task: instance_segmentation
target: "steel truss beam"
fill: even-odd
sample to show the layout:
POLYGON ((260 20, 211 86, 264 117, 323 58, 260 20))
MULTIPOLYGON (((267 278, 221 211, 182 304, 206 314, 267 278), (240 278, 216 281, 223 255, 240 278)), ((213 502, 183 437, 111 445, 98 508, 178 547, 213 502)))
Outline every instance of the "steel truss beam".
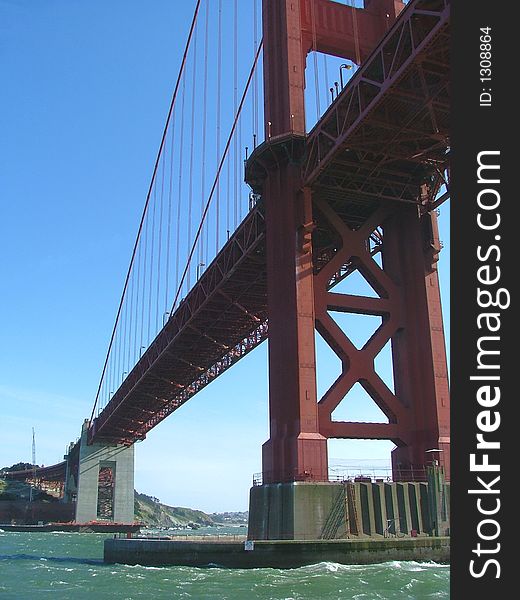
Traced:
POLYGON ((341 237, 342 245, 331 260, 315 277, 315 295, 316 329, 342 362, 343 372, 319 401, 320 431, 325 437, 352 438, 391 439, 397 445, 403 445, 409 442, 407 431, 409 411, 388 388, 374 369, 374 359, 399 328, 403 328, 402 301, 400 289, 376 263, 369 249, 368 239, 391 211, 388 207, 379 209, 356 231, 349 228, 325 202, 317 201, 317 208, 341 237), (388 423, 361 423, 332 421, 332 413, 357 381, 388 418, 388 423), (328 313, 332 311, 381 316, 382 324, 359 351, 328 313), (355 263, 355 267, 378 293, 380 298, 374 298, 339 294, 328 291, 338 269, 347 262, 355 263))
POLYGON ((381 199, 398 199, 417 202, 417 187, 431 179, 434 168, 446 169, 447 161, 446 149, 449 142, 449 0, 416 0, 409 3, 394 26, 364 64, 360 68, 310 133, 307 142, 307 156, 303 169, 303 179, 306 186, 320 187, 323 196, 339 190, 381 199), (405 178, 389 177, 388 167, 407 174, 405 178), (344 162, 356 163, 360 154, 359 166, 345 169, 344 162))
POLYGON ((263 249, 265 226, 261 203, 253 209, 181 303, 90 428, 90 441, 99 440, 128 444, 144 438, 148 431, 220 374, 264 340, 267 334, 265 288, 265 253, 263 249))

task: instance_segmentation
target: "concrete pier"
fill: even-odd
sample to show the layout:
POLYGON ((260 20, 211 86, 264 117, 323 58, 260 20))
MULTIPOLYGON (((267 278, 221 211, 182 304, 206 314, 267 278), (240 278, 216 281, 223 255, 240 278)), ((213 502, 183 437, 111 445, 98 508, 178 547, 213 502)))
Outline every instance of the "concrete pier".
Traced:
POLYGON ((321 539, 327 530, 333 529, 335 534, 328 537, 342 537, 345 532, 344 497, 343 486, 326 482, 313 483, 301 482, 267 484, 251 487, 250 494, 248 534, 249 539, 260 540, 321 539), (334 509, 340 503, 339 512, 334 509), (335 519, 334 512, 338 512, 335 519), (330 522, 333 517, 335 522, 330 522))
POLYGON ((80 442, 78 484, 75 521, 85 523, 92 521, 111 521, 119 523, 134 523, 134 446, 108 445, 100 443, 87 444, 88 423, 84 423, 80 442))
POLYGON ((424 537, 417 538, 359 539, 354 540, 270 541, 201 541, 153 539, 130 539, 118 538, 104 540, 104 562, 109 563, 136 564, 147 566, 163 566, 167 565, 200 567, 209 566, 218 566, 230 568, 292 568, 327 561, 343 564, 370 564, 398 560, 431 561, 449 563, 450 537, 424 537))
POLYGON ((305 540, 383 537, 397 536, 412 537, 449 535, 449 485, 445 482, 442 472, 435 472, 428 482, 396 482, 348 481, 339 483, 319 482, 296 482, 258 485, 251 487, 248 534, 248 538, 254 540, 305 540))

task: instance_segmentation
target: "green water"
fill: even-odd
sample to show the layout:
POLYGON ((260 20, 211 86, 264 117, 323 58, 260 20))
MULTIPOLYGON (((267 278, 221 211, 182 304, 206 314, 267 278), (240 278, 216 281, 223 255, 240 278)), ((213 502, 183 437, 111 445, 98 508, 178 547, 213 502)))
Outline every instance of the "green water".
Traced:
POLYGON ((265 569, 237 570, 214 568, 201 569, 184 567, 149 567, 118 565, 104 565, 102 559, 104 534, 54 533, 17 533, 0 531, 0 600, 24 600, 44 598, 80 600, 117 599, 126 600, 143 599, 248 600, 316 600, 320 599, 385 600, 449 599, 449 566, 432 563, 404 562, 395 561, 377 565, 351 566, 325 562, 292 570, 265 569))

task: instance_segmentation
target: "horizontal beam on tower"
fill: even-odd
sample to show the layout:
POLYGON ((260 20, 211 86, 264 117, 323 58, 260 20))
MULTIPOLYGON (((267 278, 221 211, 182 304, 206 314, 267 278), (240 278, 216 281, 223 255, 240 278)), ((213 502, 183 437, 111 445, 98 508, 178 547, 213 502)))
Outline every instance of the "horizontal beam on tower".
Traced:
POLYGON ((340 198, 343 204, 351 198, 357 201, 399 200, 407 202, 417 202, 419 187, 448 166, 450 101, 449 90, 450 77, 449 56, 449 0, 415 0, 410 2, 379 45, 351 79, 307 137, 306 161, 303 168, 305 185, 312 186, 322 198, 333 201, 340 198))

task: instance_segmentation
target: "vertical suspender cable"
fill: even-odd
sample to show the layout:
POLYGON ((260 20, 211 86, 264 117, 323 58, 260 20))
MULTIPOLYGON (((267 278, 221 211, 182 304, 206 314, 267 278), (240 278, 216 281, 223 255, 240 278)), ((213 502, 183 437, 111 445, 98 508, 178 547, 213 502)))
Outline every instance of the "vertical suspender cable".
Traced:
POLYGON ((148 230, 149 216, 147 213, 146 217, 144 231, 144 242, 143 265, 143 285, 142 290, 141 313, 140 336, 140 346, 143 347, 144 345, 144 334, 145 312, 145 304, 147 284, 147 268, 148 246, 148 230))
POLYGON ((146 345, 149 345, 151 338, 151 324, 152 302, 153 278, 154 255, 155 237, 155 224, 157 197, 156 190, 156 186, 154 186, 153 194, 152 209, 151 236, 150 266, 148 293, 147 325, 147 338, 146 345))
POLYGON ((352 1, 353 22, 353 30, 355 43, 356 61, 358 67, 361 63, 360 49, 359 38, 358 27, 357 16, 357 9, 352 1))
POLYGON ((174 163, 173 165, 175 134, 175 109, 174 111, 171 123, 171 134, 169 174, 168 199, 168 211, 167 234, 166 261, 166 266, 165 270, 166 274, 165 279, 164 306, 164 311, 167 311, 168 307, 169 291, 170 265, 171 228, 172 210, 173 177, 174 163))
POLYGON ((186 97, 186 78, 183 78, 182 83, 181 119, 181 136, 179 150, 179 170, 178 193, 179 199, 177 203, 177 236, 175 242, 175 288, 176 290, 179 283, 180 242, 181 240, 181 207, 183 195, 182 190, 183 159, 184 139, 184 109, 186 97))
POLYGON ((125 372, 126 366, 125 368, 126 362, 126 338, 127 334, 128 314, 128 302, 125 302, 124 304, 122 322, 121 329, 122 327, 122 356, 121 373, 125 372))
POLYGON ((176 99, 179 86, 184 70, 187 56, 197 19, 199 11, 201 0, 197 0, 179 71, 167 118, 153 172, 138 231, 124 285, 122 294, 118 308, 115 321, 101 375, 100 381, 97 390, 94 404, 89 421, 91 422, 94 416, 110 355, 127 288, 130 275, 140 238, 141 231, 146 214, 150 197, 166 135, 174 104, 176 99))
POLYGON ((226 194, 226 240, 229 240, 230 236, 231 224, 232 202, 232 195, 231 172, 231 153, 227 156, 226 165, 226 175, 227 179, 226 194))
MULTIPOLYGON (((234 87, 234 105, 233 103, 235 119, 237 118, 238 94, 238 0, 234 0, 234 17, 233 21, 234 35, 234 48, 233 52, 234 72, 233 71, 234 87)), ((238 221, 237 214, 238 192, 237 167, 238 159, 238 141, 236 135, 233 140, 233 152, 234 168, 233 172, 234 188, 234 228, 236 229, 238 221)))
MULTIPOLYGON (((258 139, 259 121, 259 96, 258 73, 258 69, 255 68, 253 83, 253 133, 254 135, 253 150, 255 149, 258 139)), ((254 0, 254 14, 253 25, 254 29, 253 40, 253 55, 256 55, 258 48, 258 0, 254 0)))
POLYGON ((230 174, 231 160, 229 155, 226 162, 227 172, 227 188, 226 199, 227 197, 226 206, 226 230, 227 240, 230 236, 230 223, 231 191, 231 172, 230 174))
MULTIPOLYGON (((205 187, 206 159, 207 101, 208 75, 208 53, 209 31, 209 0, 206 3, 205 24, 204 47, 203 53, 204 57, 203 97, 202 120, 202 145, 201 192, 200 214, 202 215, 204 207, 205 187)), ((204 249, 207 245, 208 227, 206 227, 201 239, 199 246, 198 257, 198 265, 203 262, 208 263, 204 253, 204 249)))
MULTIPOLYGON (((218 21, 217 42, 218 46, 217 53, 217 108, 216 147, 216 163, 218 166, 220 159, 221 109, 221 89, 222 67, 222 0, 219 0, 218 7, 218 21)), ((219 249, 219 234, 220 188, 220 178, 217 183, 216 198, 216 206, 215 225, 216 229, 215 234, 215 242, 216 246, 215 250, 215 254, 217 254, 219 249)))
MULTIPOLYGON (((237 225, 239 224, 242 218, 241 186, 242 176, 241 178, 243 161, 242 160, 243 145, 242 136, 242 122, 243 124, 242 114, 240 114, 237 123, 238 148, 239 150, 237 158, 237 165, 238 169, 235 176, 236 178, 238 191, 237 196, 238 220, 237 225)), ((236 33, 237 43, 240 29, 237 25, 236 33)), ((236 20, 238 25, 239 19, 238 11, 239 9, 239 5, 237 5, 237 18, 236 20)))
POLYGON ((164 193, 165 169, 165 162, 166 150, 162 157, 162 166, 161 187, 159 205, 159 238, 158 247, 157 270, 156 300, 156 306, 155 315, 156 319, 155 332, 159 331, 159 306, 160 298, 161 272, 162 246, 163 230, 164 193))
POLYGON ((196 247, 197 242, 199 237, 206 217, 222 170, 223 164, 225 160, 235 133, 244 102, 251 83, 254 71, 256 67, 263 44, 261 41, 252 66, 239 104, 237 110, 228 138, 221 157, 213 183, 206 203, 204 212, 188 257, 188 260, 182 275, 173 304, 175 306, 181 291, 182 286, 189 268, 189 264, 193 257, 196 247))
POLYGON ((139 296, 141 276, 141 246, 139 245, 137 257, 137 274, 136 297, 136 312, 134 328, 134 361, 136 361, 139 355, 140 345, 137 334, 138 330, 138 318, 140 305, 139 304, 139 296))
POLYGON ((122 345, 121 340, 121 336, 122 322, 124 318, 124 303, 123 305, 121 315, 121 319, 119 325, 117 333, 116 341, 117 357, 117 362, 115 366, 114 379, 114 388, 117 389, 119 373, 121 373, 121 347, 122 345))
MULTIPOLYGON (((243 162, 243 160, 240 154, 238 156, 236 177, 238 193, 237 194, 237 228, 240 223, 242 218, 242 204, 241 197, 242 195, 241 184, 242 186, 241 177, 243 162)), ((243 152, 242 135, 242 120, 240 117, 237 123, 237 132, 239 152, 243 152)))
MULTIPOLYGON (((197 64, 197 35, 195 35, 194 41, 193 64, 192 80, 191 99, 191 126, 190 149, 189 178, 188 186, 189 190, 188 197, 188 211, 187 234, 187 241, 188 247, 191 243, 192 214, 193 194, 193 174, 194 152, 195 126, 195 100, 196 86, 197 64)), ((188 277, 186 281, 186 292, 188 292, 191 284, 191 264, 188 270, 188 277)))
MULTIPOLYGON (((328 65, 328 59, 326 54, 323 54, 324 71, 326 88, 328 91, 329 84, 328 65)), ((326 94, 326 97, 328 97, 328 94, 326 94)))
POLYGON ((181 230, 181 202, 184 195, 182 192, 183 174, 183 158, 184 136, 184 124, 186 87, 185 82, 185 78, 183 78, 182 90, 181 113, 180 151, 179 156, 179 168, 178 191, 177 219, 176 232, 176 250, 175 261, 176 265, 175 270, 175 288, 177 288, 179 281, 180 246, 181 230))
POLYGON ((130 281, 130 293, 129 291, 130 304, 128 314, 128 337, 126 359, 126 363, 129 367, 131 363, 132 345, 133 321, 133 307, 134 299, 135 279, 135 275, 132 269, 130 281))

